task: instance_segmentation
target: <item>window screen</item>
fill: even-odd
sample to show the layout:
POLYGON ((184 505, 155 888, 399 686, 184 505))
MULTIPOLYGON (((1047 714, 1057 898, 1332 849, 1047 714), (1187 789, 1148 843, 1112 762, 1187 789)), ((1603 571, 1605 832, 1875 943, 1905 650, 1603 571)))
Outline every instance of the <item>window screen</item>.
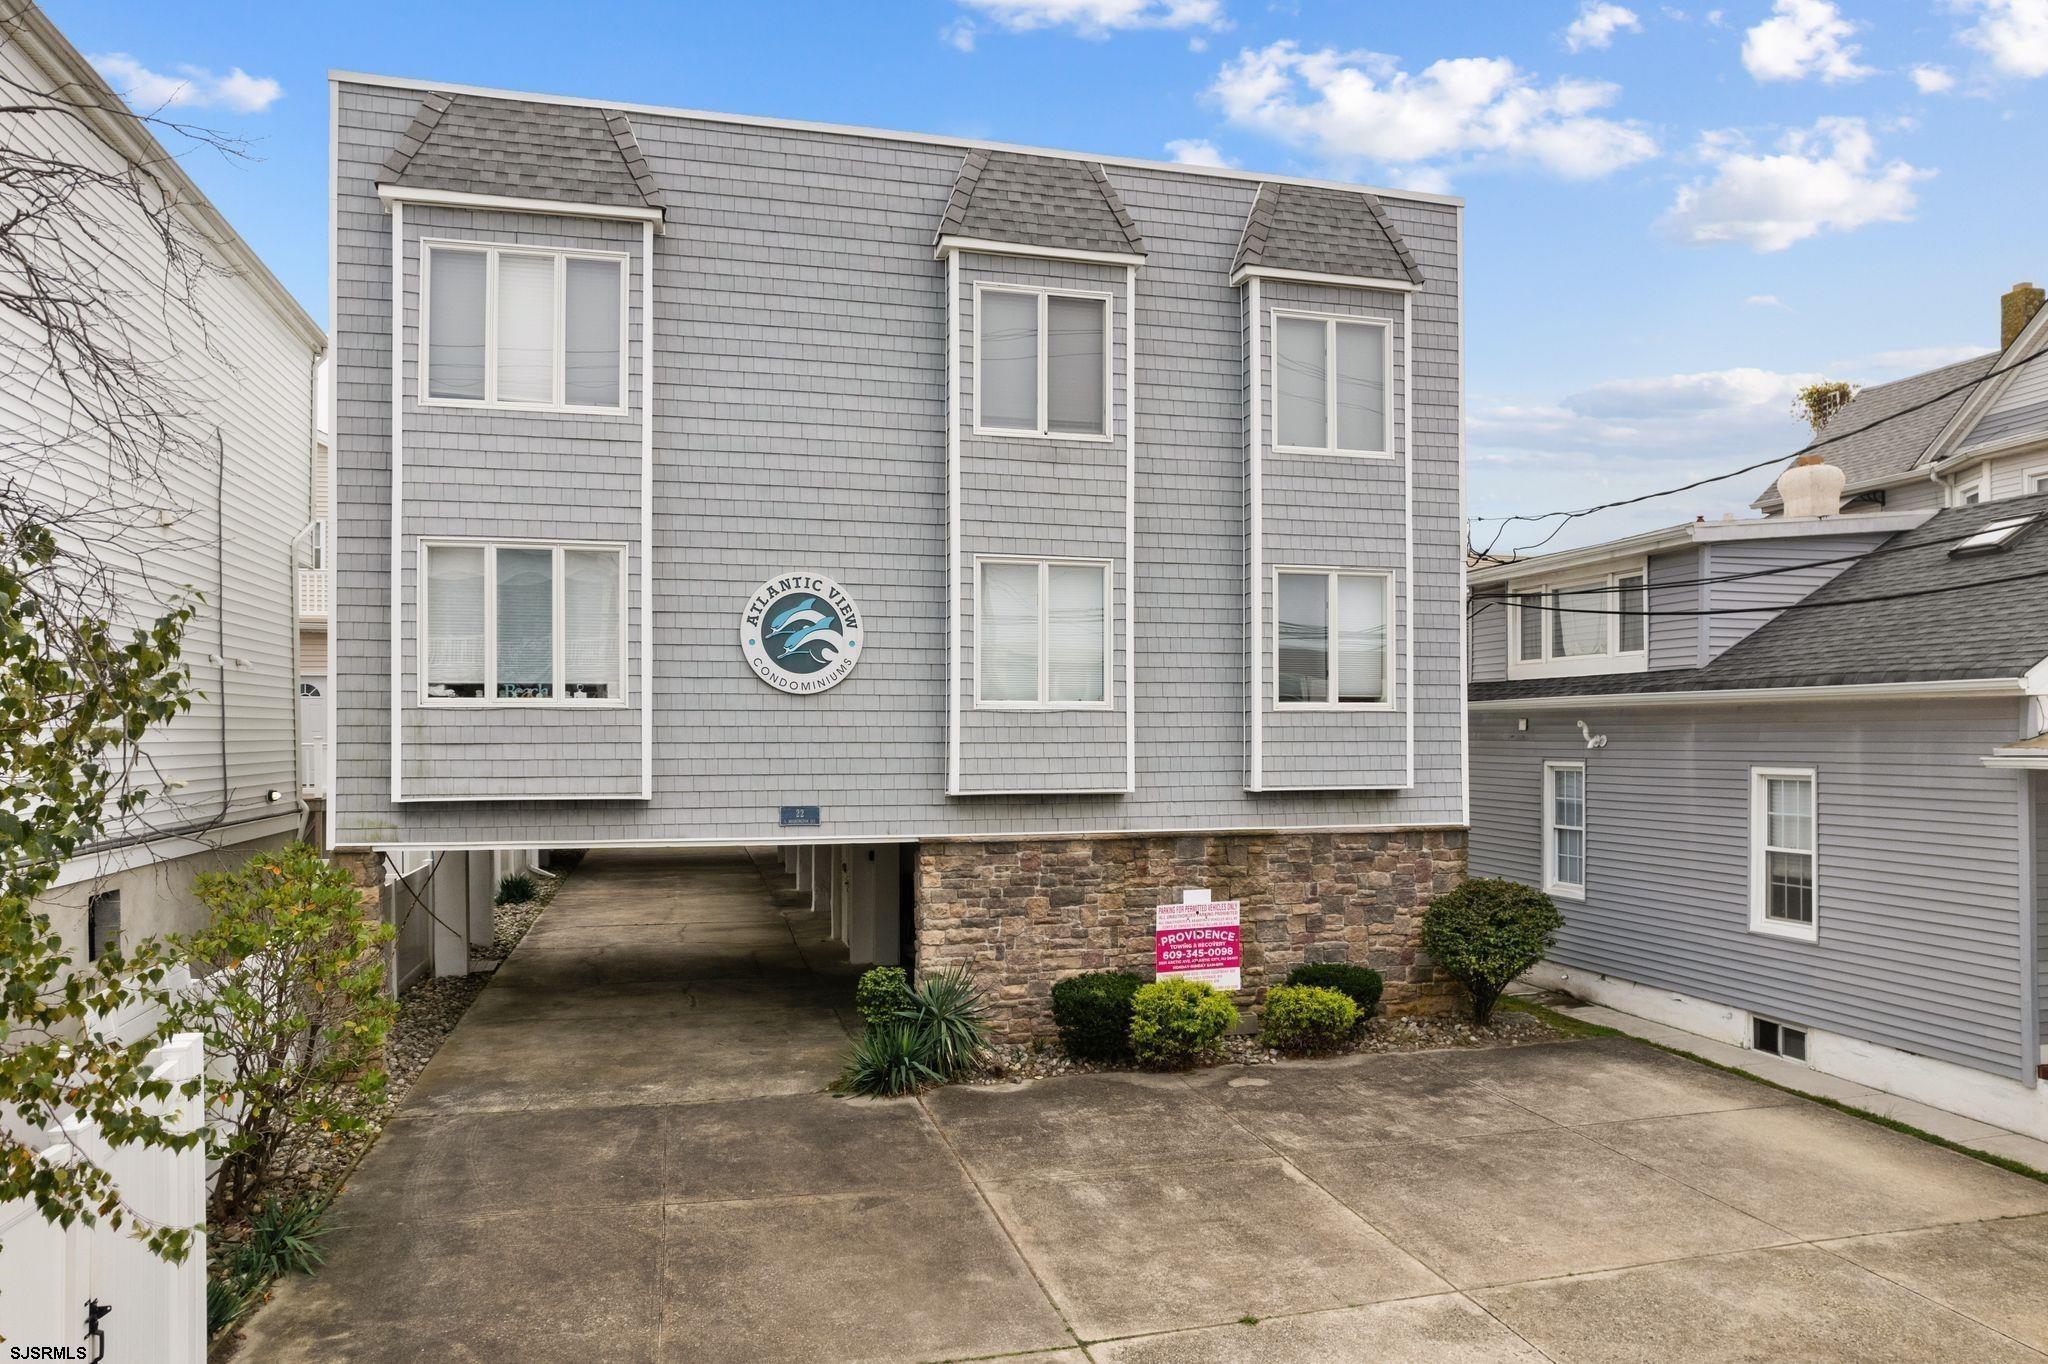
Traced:
POLYGON ((977 349, 980 425, 992 428, 1038 430, 1038 295, 1003 291, 988 291, 980 294, 979 340, 977 349))
POLYGON ((978 632, 980 656, 977 662, 982 700, 1001 702, 1036 702, 1039 698, 1039 565, 1035 563, 989 562, 981 565, 980 617, 978 632))
POLYGON ((1047 300, 1048 338, 1047 346, 1048 430, 1058 433, 1104 434, 1105 430, 1105 304, 1098 299, 1051 296, 1047 300))
POLYGON ((549 549, 501 548, 496 550, 496 688, 499 699, 542 699, 554 696, 553 653, 553 551, 549 549))
POLYGON ((1379 453, 1386 451, 1385 328, 1371 325, 1340 324, 1335 325, 1336 353, 1337 449, 1379 453))
POLYGON ((1642 574, 1623 575, 1617 579, 1618 609, 1623 612, 1618 621, 1620 652, 1642 651, 1645 647, 1647 619, 1643 613, 1647 608, 1645 583, 1642 574))
POLYGON ((474 698, 483 696, 485 683, 485 549, 481 546, 430 546, 427 552, 427 599, 426 692, 429 697, 474 698))
POLYGON ((621 263, 615 260, 567 259, 564 379, 566 404, 581 406, 617 407, 621 405, 621 263))
POLYGON ((563 555, 564 571, 565 694, 571 699, 586 700, 614 699, 623 696, 621 666, 620 555, 614 551, 566 550, 563 555))
POLYGON ((1277 444, 1288 447, 1321 448, 1328 446, 1328 413, 1327 326, 1319 320, 1280 317, 1275 328, 1277 371, 1277 444))
POLYGON ((1047 664, 1050 702, 1100 702, 1106 695, 1106 632, 1105 571, 1098 565, 1052 564, 1048 566, 1047 664))
POLYGON ((1328 700, 1329 675, 1328 578, 1326 574, 1282 573, 1278 576, 1276 701, 1283 703, 1320 702, 1328 700))
POLYGON ((428 306, 429 327, 428 350, 429 397, 479 401, 485 399, 486 252, 432 247, 428 264, 429 293, 428 306))
POLYGON ((1338 618, 1338 701, 1366 703, 1386 701, 1387 654, 1386 579, 1356 575, 1337 575, 1338 618))

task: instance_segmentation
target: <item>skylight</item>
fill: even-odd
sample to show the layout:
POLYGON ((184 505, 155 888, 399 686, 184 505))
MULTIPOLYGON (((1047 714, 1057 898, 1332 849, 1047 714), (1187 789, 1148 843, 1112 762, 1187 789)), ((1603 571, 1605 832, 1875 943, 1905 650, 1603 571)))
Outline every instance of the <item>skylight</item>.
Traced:
POLYGON ((2005 549, 2020 533, 2032 525, 2039 517, 2027 516, 1995 521, 1956 544, 1950 551, 1950 557, 1955 557, 1995 552, 2005 549))

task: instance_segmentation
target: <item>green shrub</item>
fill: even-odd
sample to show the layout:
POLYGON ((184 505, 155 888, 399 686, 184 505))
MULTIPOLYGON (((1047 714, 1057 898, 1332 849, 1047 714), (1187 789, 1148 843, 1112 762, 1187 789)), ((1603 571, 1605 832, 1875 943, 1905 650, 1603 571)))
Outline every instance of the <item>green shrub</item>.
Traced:
POLYGON ((913 1094, 930 1084, 941 1083, 944 1077, 929 1064, 930 1039, 908 1020, 870 1025, 854 1045, 837 1087, 861 1095, 890 1097, 913 1094))
POLYGON ((1285 986, 1310 986, 1336 991, 1348 997, 1358 1008, 1358 1021, 1361 1025, 1376 1012, 1382 995, 1383 981, 1380 973, 1370 968, 1344 963, 1313 963, 1295 967, 1286 977, 1285 986))
POLYGON ((911 989, 905 1015, 925 1041, 925 1063, 944 1080, 952 1080, 978 1067, 988 1052, 988 1008, 963 967, 956 967, 921 977, 911 989))
POLYGON ((235 1267, 253 1279, 266 1280, 292 1273, 310 1273, 325 1260, 319 1242, 328 1229, 321 1225, 325 1209, 305 1198, 284 1200, 266 1199, 250 1219, 250 1237, 236 1252, 235 1267))
POLYGON ((1312 1054, 1332 1051, 1351 1037, 1361 1016, 1357 1004, 1347 995, 1336 990, 1312 985, 1288 985, 1273 989, 1267 994, 1261 1039, 1267 1047, 1294 1054, 1312 1054))
POLYGON ((1130 1035, 1131 1052, 1140 1063, 1162 1068, 1185 1068, 1214 1056, 1221 1038, 1237 1024, 1238 1014, 1230 999, 1206 983, 1171 977, 1144 985, 1134 995, 1130 1035))
POLYGON ((1437 966, 1465 985, 1472 998, 1474 1022, 1487 1025, 1498 999, 1509 984, 1545 956, 1563 920, 1550 897, 1528 886, 1498 878, 1475 878, 1432 900, 1422 919, 1422 945, 1437 966))
POLYGON ((1051 989, 1051 1005, 1054 1022, 1066 1052, 1075 1059, 1103 1061, 1127 1060, 1130 1056, 1130 1031, 1134 996, 1144 983, 1140 976, 1127 972, 1098 971, 1079 974, 1056 982, 1051 989))
POLYGON ((912 1004, 911 995, 905 972, 900 967, 882 966, 869 969, 860 978, 855 989, 855 1004, 857 1011, 867 1025, 881 1024, 897 1017, 912 1004))
POLYGON ((174 951, 206 985, 177 999, 170 1011, 179 1029, 204 1033, 207 1055, 223 1078, 207 1084, 209 1157, 220 1163, 208 1220, 223 1222, 252 1203, 282 1155, 362 1129, 364 1107, 383 1095, 382 1048, 397 1005, 385 995, 383 950, 394 930, 366 917, 351 875, 302 843, 256 854, 234 872, 201 874, 194 884, 211 917, 204 929, 174 942, 174 951))
POLYGON ((537 894, 536 884, 532 878, 522 873, 515 873, 502 878, 497 888, 494 902, 499 906, 531 902, 537 894))
POLYGON ((209 1338, 217 1337, 240 1321, 252 1305, 255 1293, 255 1285, 239 1274, 222 1275, 217 1273, 208 1275, 206 1292, 207 1332, 209 1338))

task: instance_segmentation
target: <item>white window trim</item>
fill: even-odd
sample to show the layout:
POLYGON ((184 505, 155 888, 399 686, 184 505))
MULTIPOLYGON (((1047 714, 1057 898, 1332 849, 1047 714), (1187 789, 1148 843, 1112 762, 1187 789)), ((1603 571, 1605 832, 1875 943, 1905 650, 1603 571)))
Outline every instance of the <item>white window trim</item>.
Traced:
POLYGON ((1112 560, 1021 555, 975 555, 973 580, 974 640, 974 709, 1030 711, 1109 711, 1114 709, 1115 641, 1116 614, 1114 564, 1112 560), (982 566, 991 563, 1033 564, 1039 567, 1038 701, 984 700, 982 693, 982 663, 983 657, 982 566), (1104 610, 1104 655, 1103 698, 1098 701, 1050 701, 1049 610, 1049 571, 1052 566, 1096 567, 1103 574, 1104 610))
POLYGON ((1977 491, 1979 503, 1987 503, 1992 500, 1990 463, 1980 465, 1973 476, 1966 478, 1960 475, 1951 477, 1949 504, 1953 508, 1971 504, 1964 503, 1964 496, 1973 488, 1977 491))
POLYGON ((1395 458, 1393 447, 1393 421, 1394 391, 1392 385, 1393 319, 1280 308, 1270 310, 1273 339, 1271 346, 1270 379, 1273 412, 1270 440, 1275 455, 1310 455, 1389 460, 1395 458), (1325 428, 1328 443, 1320 446, 1294 446, 1280 443, 1281 411, 1278 330, 1282 319, 1322 322, 1326 328, 1325 428), (1382 387, 1383 399, 1382 450, 1357 450, 1338 446, 1336 338, 1335 329, 1339 325, 1377 326, 1382 332, 1382 387))
POLYGON ((630 706, 629 655, 629 547, 625 542, 453 537, 432 537, 417 541, 415 571, 418 622, 414 647, 417 701, 422 707, 456 709, 625 709, 630 706), (556 692, 565 690, 566 659, 564 551, 616 552, 619 566, 619 697, 578 700, 562 695, 546 698, 497 698, 496 693, 496 627, 497 605, 495 553, 500 548, 553 549, 552 675, 556 692), (437 547, 476 548, 484 549, 484 696, 474 698, 429 696, 427 659, 431 605, 427 564, 429 549, 437 547))
POLYGON ((978 281, 973 284, 974 307, 971 334, 973 385, 972 431, 979 437, 1032 439, 1107 443, 1116 440, 1114 425, 1115 398, 1114 375, 1115 294, 1108 292, 978 281), (983 424, 981 343, 984 294, 994 292, 1032 295, 1038 299, 1037 413, 1039 429, 988 427, 983 424), (1104 357, 1102 433, 1055 432, 1049 429, 1049 300, 1055 296, 1099 301, 1103 306, 1103 353, 1104 357))
POLYGON ((427 408, 482 409, 623 416, 630 412, 629 349, 632 256, 626 252, 527 246, 506 243, 442 238, 422 238, 419 244, 417 375, 416 405, 427 408), (556 401, 545 403, 497 399, 497 282, 499 257, 506 254, 547 257, 554 259, 553 393, 556 401), (430 340, 431 261, 435 248, 486 252, 484 339, 484 399, 431 397, 430 340), (608 406, 570 404, 564 401, 566 378, 566 293, 567 263, 571 258, 610 261, 620 264, 618 405, 608 406))
POLYGON ((1282 711, 1392 712, 1398 708, 1394 686, 1397 646, 1395 576, 1391 570, 1364 569, 1289 564, 1272 566, 1269 585, 1272 603, 1271 655, 1273 710, 1282 711), (1330 662, 1329 686, 1333 694, 1340 684, 1337 672, 1338 579, 1345 577, 1378 578, 1382 583, 1387 644, 1383 652, 1382 700, 1373 702, 1346 702, 1333 699, 1303 702, 1278 700, 1280 637, 1279 578, 1284 574, 1319 574, 1328 577, 1326 610, 1331 632, 1326 651, 1330 662))
POLYGON ((1817 942, 1821 903, 1821 879, 1819 873, 1820 802, 1815 768, 1751 767, 1750 774, 1751 835, 1750 840, 1750 932, 1804 942, 1817 942), (1767 780, 1772 779, 1802 779, 1810 783, 1813 794, 1814 847, 1810 850, 1782 849, 1805 852, 1812 858, 1814 915, 1810 923, 1800 924, 1767 917, 1768 823, 1767 780))
POLYGON ((1543 765, 1543 816, 1542 883, 1544 891, 1553 897, 1582 901, 1585 897, 1585 880, 1590 849, 1586 839, 1588 794, 1584 761, 1546 761, 1543 765), (1561 882, 1556 871, 1556 834, 1554 774, 1561 771, 1576 771, 1580 777, 1581 805, 1581 823, 1577 828, 1582 837, 1581 880, 1576 883, 1561 882))
POLYGON ((2031 483, 2037 477, 2048 476, 2048 463, 2044 463, 2023 467, 2020 477, 2020 496, 2028 496, 2035 495, 2031 483))
MULTIPOLYGON (((1640 576, 1646 611, 1652 589, 1647 558, 1595 573, 1548 581, 1511 583, 1507 589, 1508 673, 1510 679, 1564 676, 1605 675, 1647 671, 1650 617, 1644 617, 1643 647, 1623 652, 1620 647, 1622 618, 1618 613, 1605 616, 1607 630, 1606 649, 1602 653, 1580 657, 1554 657, 1551 612, 1543 610, 1543 657, 1532 659, 1522 657, 1522 596, 1545 596, 1553 592, 1575 593, 1605 585, 1619 603, 1619 580, 1640 576)), ((1581 595, 1575 599, 1589 605, 1598 599, 1581 595)))

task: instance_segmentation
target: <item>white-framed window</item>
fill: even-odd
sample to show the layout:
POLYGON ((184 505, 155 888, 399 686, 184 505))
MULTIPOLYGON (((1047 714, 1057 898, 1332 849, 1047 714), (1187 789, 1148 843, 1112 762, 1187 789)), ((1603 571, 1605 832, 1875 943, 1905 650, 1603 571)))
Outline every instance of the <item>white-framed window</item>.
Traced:
POLYGON ((1977 505, 1990 497, 1990 467, 1985 465, 1965 481, 1960 475, 1952 483, 1952 505, 1957 506, 1977 505))
POLYGON ((2039 465, 2024 469, 2021 478, 2022 495, 2031 495, 2048 492, 2048 465, 2039 465))
POLYGON ((1751 772, 1751 893, 1750 930, 1808 941, 1817 939, 1818 879, 1817 834, 1817 782, 1814 768, 1755 768, 1751 772))
POLYGON ((1279 708, 1393 708, 1392 574, 1380 571, 1277 567, 1274 572, 1274 705, 1279 708))
POLYGON ((1640 670, 1647 666, 1647 565, 1638 563, 1611 571, 1549 582, 1515 584, 1509 593, 1510 666, 1523 675, 1594 673, 1640 670))
POLYGON ((982 283, 974 288, 974 429, 980 434, 1106 441, 1111 437, 1113 298, 1110 294, 982 283))
POLYGON ((1807 1033, 1805 1029, 1754 1016, 1752 1022, 1752 1043, 1753 1049, 1777 1055, 1785 1059, 1804 1063, 1807 1059, 1807 1033))
POLYGON ((1546 892, 1560 898, 1583 899, 1586 880, 1586 775, 1584 762, 1551 761, 1543 765, 1544 799, 1544 852, 1543 885, 1546 892))
POLYGON ((629 258, 624 253, 539 249, 470 243, 430 242, 422 243, 420 397, 425 405, 485 406, 618 413, 625 411, 629 258))
POLYGON ((988 556, 976 559, 975 642, 975 700, 983 708, 1040 709, 1103 709, 1111 705, 1113 566, 1107 561, 988 556))
POLYGON ((1273 447, 1276 453, 1390 457, 1392 453, 1391 363, 1391 323, 1385 320, 1273 310, 1273 447))
POLYGON ((317 570, 327 568, 327 546, 328 524, 325 519, 315 519, 309 539, 310 568, 317 570))
POLYGON ((623 545, 580 542, 447 541, 421 542, 418 669, 422 704, 456 706, 621 705, 625 704, 626 554, 623 545))

